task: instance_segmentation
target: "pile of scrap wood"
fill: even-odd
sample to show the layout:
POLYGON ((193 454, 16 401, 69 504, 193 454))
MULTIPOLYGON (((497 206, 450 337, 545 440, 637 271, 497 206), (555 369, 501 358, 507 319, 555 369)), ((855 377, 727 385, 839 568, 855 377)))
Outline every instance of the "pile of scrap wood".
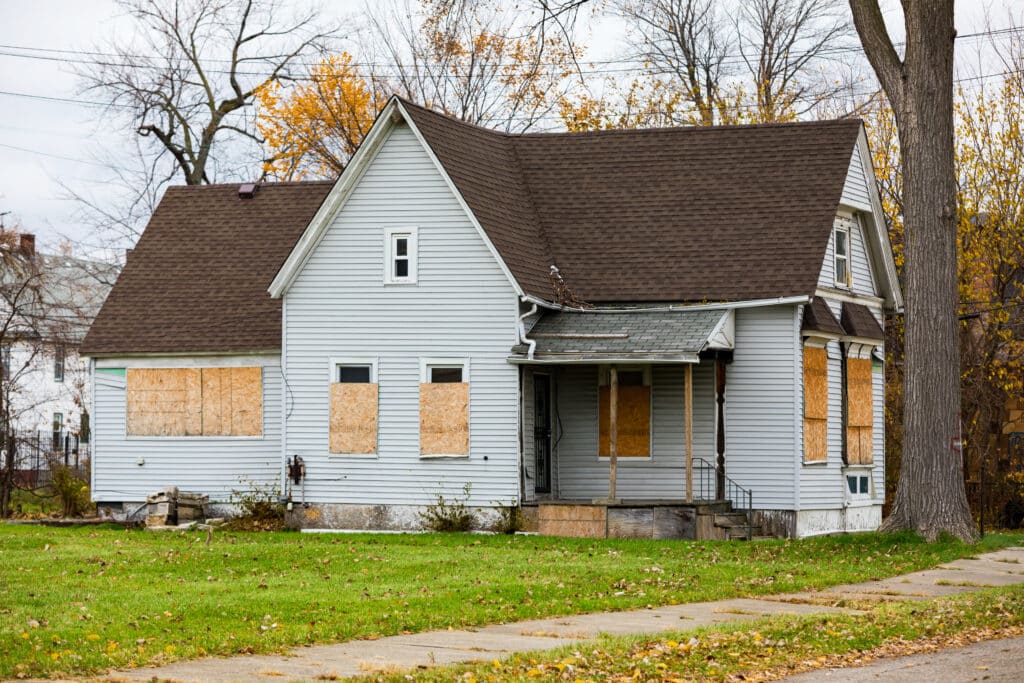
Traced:
POLYGON ((188 524, 204 520, 206 516, 206 507, 208 503, 208 495, 179 491, 177 487, 170 486, 163 489, 147 497, 146 527, 171 526, 182 524, 188 524))

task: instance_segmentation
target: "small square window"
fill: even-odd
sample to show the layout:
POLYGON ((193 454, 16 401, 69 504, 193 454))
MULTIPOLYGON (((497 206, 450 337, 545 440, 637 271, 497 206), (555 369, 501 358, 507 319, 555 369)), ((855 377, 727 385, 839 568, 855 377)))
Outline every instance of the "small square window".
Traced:
POLYGON ((368 365, 338 365, 338 382, 343 383, 362 384, 371 383, 371 367, 368 365))
POLYGON ((867 476, 861 476, 860 479, 860 494, 869 494, 869 482, 867 476))
POLYGON ((846 479, 848 488, 850 494, 860 496, 865 496, 870 494, 870 483, 868 475, 847 475, 846 479))
POLYGON ((463 370, 461 367, 430 367, 430 383, 462 383, 463 370))

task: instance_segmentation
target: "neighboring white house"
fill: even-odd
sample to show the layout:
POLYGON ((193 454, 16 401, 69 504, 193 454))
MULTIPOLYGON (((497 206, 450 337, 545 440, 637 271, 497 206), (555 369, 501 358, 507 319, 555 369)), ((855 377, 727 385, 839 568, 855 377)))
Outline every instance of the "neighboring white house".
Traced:
POLYGON ((730 503, 764 531, 791 536, 876 528, 882 516, 884 435, 883 311, 902 306, 862 125, 853 120, 759 126, 508 135, 461 123, 394 97, 338 182, 169 189, 84 344, 96 377, 93 499, 112 510, 167 485, 204 492, 222 503, 249 482, 278 487, 294 504, 294 525, 409 529, 424 506, 469 493, 468 504, 484 509, 513 504, 539 509, 541 531, 595 535, 703 535, 698 517, 730 503))
POLYGON ((5 410, 16 435, 46 449, 63 448, 63 438, 89 440, 89 408, 92 380, 86 360, 78 355, 78 347, 116 278, 119 268, 116 264, 36 251, 34 235, 21 233, 16 247, 5 262, 10 268, 4 279, 4 296, 0 298, 0 319, 7 323, 0 350, 5 410), (60 444, 50 444, 56 438, 60 444))

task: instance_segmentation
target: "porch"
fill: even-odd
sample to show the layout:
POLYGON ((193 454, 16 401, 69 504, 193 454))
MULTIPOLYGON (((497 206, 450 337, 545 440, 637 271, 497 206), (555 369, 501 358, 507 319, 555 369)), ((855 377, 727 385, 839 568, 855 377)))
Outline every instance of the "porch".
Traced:
POLYGON ((730 527, 742 527, 744 537, 752 535, 752 491, 727 477, 725 406, 727 367, 732 358, 734 332, 733 311, 717 309, 685 310, 548 313, 535 323, 509 361, 520 365, 523 482, 522 501, 537 508, 538 527, 541 534, 594 537, 722 538, 731 536, 730 527))

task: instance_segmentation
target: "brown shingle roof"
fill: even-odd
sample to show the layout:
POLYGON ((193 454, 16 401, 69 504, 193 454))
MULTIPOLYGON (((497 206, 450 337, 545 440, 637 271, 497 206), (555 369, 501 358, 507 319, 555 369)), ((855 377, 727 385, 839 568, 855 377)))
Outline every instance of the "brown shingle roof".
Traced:
POLYGON ((825 301, 819 297, 815 297, 810 304, 804 307, 802 326, 802 331, 816 331, 841 336, 845 335, 844 329, 838 322, 825 301))
POLYGON ((82 353, 162 353, 214 351, 261 351, 281 348, 281 301, 270 298, 266 288, 332 187, 333 182, 265 183, 252 199, 239 199, 237 184, 168 188, 82 345, 82 353))
POLYGON ((841 318, 841 324, 847 335, 875 340, 884 340, 884 331, 870 310, 865 306, 844 301, 842 305, 841 318))
POLYGON ((588 133, 508 135, 462 123, 403 100, 403 104, 525 292, 545 300, 554 298, 547 271, 553 263, 579 298, 591 302, 737 300, 813 294, 861 122, 854 120, 752 126, 606 131, 588 133))

